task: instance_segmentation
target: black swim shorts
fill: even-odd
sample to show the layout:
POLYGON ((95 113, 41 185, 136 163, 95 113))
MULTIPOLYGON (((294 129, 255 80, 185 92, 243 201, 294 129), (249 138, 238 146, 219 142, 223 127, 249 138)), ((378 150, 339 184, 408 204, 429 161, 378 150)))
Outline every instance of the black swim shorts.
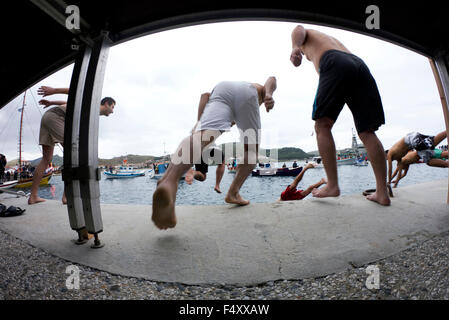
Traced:
POLYGON ((195 171, 198 171, 204 173, 202 174, 206 174, 208 171, 208 163, 205 162, 203 158, 205 157, 206 157, 206 160, 211 159, 213 160, 215 156, 215 151, 219 152, 221 155, 221 163, 217 163, 220 164, 224 163, 225 158, 224 154, 221 149, 213 148, 203 151, 203 153, 204 157, 202 155, 201 160, 201 164, 195 164, 195 171))
POLYGON ((376 131, 385 121, 383 107, 376 83, 367 66, 360 58, 352 54, 337 50, 328 50, 321 56, 319 67, 320 79, 313 107, 312 119, 316 120, 324 117, 328 117, 335 121, 346 102, 352 113, 357 131, 359 133, 369 130, 376 131))

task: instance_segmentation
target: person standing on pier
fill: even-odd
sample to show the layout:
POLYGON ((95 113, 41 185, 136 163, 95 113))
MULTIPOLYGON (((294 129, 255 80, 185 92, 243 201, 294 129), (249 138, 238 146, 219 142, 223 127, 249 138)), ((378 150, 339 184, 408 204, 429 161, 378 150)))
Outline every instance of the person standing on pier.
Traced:
MULTIPOLYGON (((31 188, 31 193, 27 203, 30 205, 45 201, 45 199, 38 197, 38 191, 39 185, 45 171, 47 169, 53 158, 54 146, 59 142, 63 147, 64 137, 64 129, 66 109, 66 101, 51 101, 43 99, 38 102, 46 108, 53 105, 58 106, 45 112, 43 116, 42 115, 39 137, 39 144, 42 145, 42 158, 34 171, 33 180, 31 188)), ((109 116, 113 111, 116 103, 114 99, 109 97, 106 97, 101 100, 100 115, 109 116)), ((38 94, 44 97, 56 94, 69 94, 69 88, 54 88, 46 86, 43 86, 38 89, 38 94)), ((67 204, 67 201, 64 192, 62 200, 63 204, 67 204)))
POLYGON ((319 152, 322 158, 327 178, 327 184, 322 188, 313 190, 312 195, 319 198, 330 197, 336 197, 340 195, 338 180, 335 143, 331 131, 334 124, 345 103, 348 105, 353 115, 359 137, 365 146, 373 169, 376 181, 376 192, 367 196, 367 199, 386 206, 390 205, 390 198, 387 190, 386 173, 386 164, 383 146, 375 133, 381 125, 385 123, 383 108, 380 95, 375 81, 365 63, 358 57, 354 55, 338 40, 321 32, 298 25, 294 29, 291 35, 292 49, 290 60, 296 68, 301 65, 303 55, 314 64, 315 68, 319 75, 319 83, 313 107, 312 118, 315 122, 315 128, 319 152))

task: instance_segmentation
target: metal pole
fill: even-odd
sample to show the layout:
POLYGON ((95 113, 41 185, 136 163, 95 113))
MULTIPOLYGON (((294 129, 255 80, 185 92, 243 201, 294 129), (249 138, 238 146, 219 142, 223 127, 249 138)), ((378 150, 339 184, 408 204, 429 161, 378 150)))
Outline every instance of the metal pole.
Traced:
POLYGON ((79 177, 82 202, 87 231, 94 234, 96 239, 94 247, 96 248, 101 246, 100 242, 97 234, 103 231, 103 227, 101 215, 99 181, 101 177, 98 167, 98 133, 101 96, 102 89, 108 54, 111 42, 106 33, 102 33, 102 35, 95 41, 88 67, 84 88, 82 105, 80 122, 79 141, 79 159, 80 175, 79 177))
POLYGON ((77 244, 85 243, 87 240, 82 238, 80 235, 83 229, 85 229, 85 223, 79 181, 75 176, 79 163, 79 133, 82 99, 88 66, 92 49, 86 46, 84 50, 80 52, 75 62, 70 86, 65 120, 64 151, 64 158, 63 173, 62 177, 64 181, 65 191, 67 199, 67 207, 71 229, 78 231, 79 238, 77 244))
MULTIPOLYGON (((447 140, 449 137, 449 107, 448 109, 449 102, 448 97, 449 99, 449 80, 448 65, 444 59, 444 55, 440 55, 439 57, 434 60, 429 59, 433 73, 435 78, 439 93, 442 105, 445 122, 447 136, 447 140)), ((449 203, 449 179, 448 182, 448 190, 447 203, 449 203)))

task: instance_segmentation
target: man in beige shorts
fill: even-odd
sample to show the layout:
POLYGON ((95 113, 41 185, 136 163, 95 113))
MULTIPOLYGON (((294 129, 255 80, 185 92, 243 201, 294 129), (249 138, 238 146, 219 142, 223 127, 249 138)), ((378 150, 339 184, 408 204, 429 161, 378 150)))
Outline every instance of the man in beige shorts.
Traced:
MULTIPOLYGON (((45 171, 51 163, 53 157, 54 147, 58 142, 63 146, 64 138, 64 130, 66 107, 66 101, 51 101, 43 99, 38 102, 46 108, 53 105, 58 106, 45 112, 41 120, 39 139, 39 144, 42 145, 42 151, 43 155, 41 160, 35 170, 33 176, 33 181, 30 196, 28 200, 28 204, 33 204, 46 201, 38 196, 38 188, 45 171)), ((108 116, 113 112, 115 105, 115 99, 108 97, 102 98, 100 109, 100 115, 108 116)), ((54 88, 46 86, 43 86, 38 89, 38 94, 43 96, 43 97, 55 94, 68 94, 69 90, 68 88, 54 88)), ((63 204, 67 204, 67 201, 64 192, 62 200, 63 204)))

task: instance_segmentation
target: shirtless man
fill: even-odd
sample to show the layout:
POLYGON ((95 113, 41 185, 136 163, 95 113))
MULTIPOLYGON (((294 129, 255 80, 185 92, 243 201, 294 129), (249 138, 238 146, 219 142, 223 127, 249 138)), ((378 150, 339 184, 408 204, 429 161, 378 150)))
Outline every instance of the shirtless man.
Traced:
MULTIPOLYGON (((417 132, 413 132, 409 133, 404 137, 392 146, 388 151, 387 157, 388 163, 388 184, 390 184, 393 177, 392 174, 392 162, 397 160, 397 168, 402 167, 401 163, 403 159, 407 154, 411 150, 415 149, 415 151, 432 150, 442 141, 445 139, 447 134, 446 131, 442 131, 435 136, 431 136, 423 135, 417 132)), ((408 164, 414 163, 412 159, 416 157, 411 155, 405 158, 408 164)), ((401 169, 404 170, 405 166, 401 169)))
MULTIPOLYGON (((53 105, 58 106, 45 112, 43 116, 42 115, 39 137, 39 144, 42 145, 42 151, 43 155, 41 160, 35 170, 33 175, 33 179, 30 196, 27 203, 31 205, 33 204, 46 201, 45 199, 38 197, 38 191, 39 185, 46 168, 47 169, 53 158, 54 147, 58 142, 63 146, 64 138, 64 131, 66 107, 66 101, 51 101, 43 99, 38 102, 46 108, 53 105)), ((100 115, 109 116, 113 111, 115 104, 115 100, 109 97, 106 97, 101 100, 100 115)), ((38 94, 43 95, 43 97, 55 94, 69 94, 69 88, 54 88, 46 86, 43 86, 38 89, 38 94)), ((63 204, 67 203, 66 197, 64 192, 62 200, 63 204)))
POLYGON ((260 138, 259 133, 261 127, 259 107, 264 102, 267 113, 273 108, 274 102, 272 95, 276 88, 276 78, 270 76, 263 86, 255 83, 241 82, 231 82, 227 81, 217 84, 211 93, 202 94, 200 101, 199 108, 201 116, 191 135, 183 140, 172 158, 169 168, 159 182, 153 195, 152 214, 152 220, 158 228, 164 230, 176 226, 175 204, 178 185, 181 176, 189 170, 193 163, 200 163, 201 152, 224 132, 230 130, 233 120, 242 132, 252 131, 256 136, 244 136, 249 139, 244 142, 244 159, 237 167, 237 172, 225 198, 226 203, 241 205, 246 205, 250 202, 242 198, 239 193, 241 187, 255 166, 258 147, 260 138), (183 152, 190 153, 189 161, 174 162, 174 157, 184 157, 183 152), (200 146, 200 152, 194 152, 194 146, 200 146))
POLYGON ((386 175, 386 164, 383 146, 374 132, 385 122, 381 99, 375 82, 368 68, 362 60, 353 54, 337 39, 315 30, 307 29, 299 25, 292 31, 292 51, 290 59, 295 67, 301 66, 303 54, 313 63, 320 76, 318 88, 313 108, 312 118, 315 122, 315 128, 319 152, 322 158, 327 177, 327 186, 312 191, 313 197, 336 197, 340 195, 338 180, 335 145, 331 130, 345 103, 349 106, 354 118, 359 137, 365 146, 376 178, 376 192, 367 196, 368 200, 374 201, 382 205, 390 205, 390 198, 387 190, 386 175))
POLYGON ((439 149, 432 149, 434 150, 427 149, 429 150, 418 151, 414 150, 409 152, 399 161, 395 171, 390 179, 393 179, 397 174, 397 179, 393 181, 394 185, 393 187, 396 188, 400 180, 406 176, 410 165, 415 163, 419 163, 420 159, 429 166, 433 167, 448 168, 449 166, 449 162, 444 159, 448 159, 448 151, 443 151, 439 149))

